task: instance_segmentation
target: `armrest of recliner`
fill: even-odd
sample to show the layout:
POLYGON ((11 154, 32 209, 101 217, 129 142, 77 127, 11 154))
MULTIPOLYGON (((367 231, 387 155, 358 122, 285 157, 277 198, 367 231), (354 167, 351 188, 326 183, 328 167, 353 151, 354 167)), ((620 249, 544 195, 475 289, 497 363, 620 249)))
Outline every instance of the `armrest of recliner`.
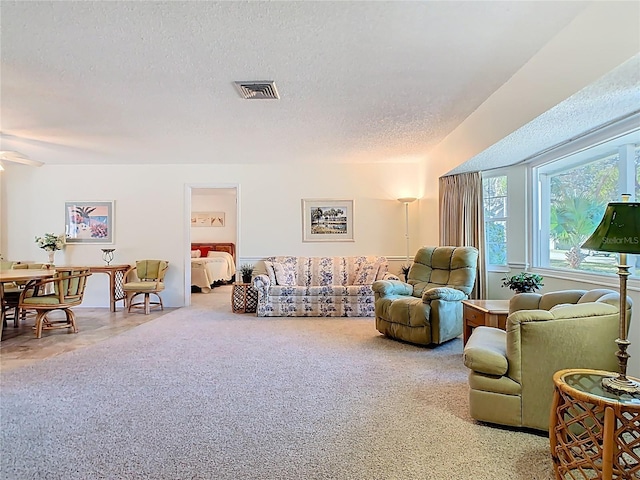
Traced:
POLYGON ((467 295, 461 291, 453 288, 447 287, 439 287, 435 288, 432 288, 424 291, 422 297, 423 303, 428 303, 433 300, 454 301, 461 301, 467 298, 467 295))
POLYGON ((413 291, 413 287, 409 284, 403 282, 399 280, 377 280, 372 284, 372 288, 374 292, 380 295, 412 295, 413 291))
POLYGON ((497 328, 480 326, 475 329, 465 345, 463 353, 463 361, 465 366, 473 371, 490 375, 504 376, 508 370, 508 364, 506 346, 506 332, 497 328))

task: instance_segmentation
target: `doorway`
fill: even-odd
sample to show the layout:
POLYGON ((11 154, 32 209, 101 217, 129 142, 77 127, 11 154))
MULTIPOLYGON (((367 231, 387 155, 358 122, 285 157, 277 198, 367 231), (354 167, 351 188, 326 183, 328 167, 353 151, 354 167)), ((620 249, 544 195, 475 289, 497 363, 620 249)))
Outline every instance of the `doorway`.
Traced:
POLYGON ((235 248, 234 261, 236 269, 238 268, 239 236, 239 186, 235 184, 186 184, 185 195, 186 217, 185 234, 186 241, 185 248, 185 305, 191 305, 192 295, 191 243, 212 243, 216 244, 231 243, 235 248))

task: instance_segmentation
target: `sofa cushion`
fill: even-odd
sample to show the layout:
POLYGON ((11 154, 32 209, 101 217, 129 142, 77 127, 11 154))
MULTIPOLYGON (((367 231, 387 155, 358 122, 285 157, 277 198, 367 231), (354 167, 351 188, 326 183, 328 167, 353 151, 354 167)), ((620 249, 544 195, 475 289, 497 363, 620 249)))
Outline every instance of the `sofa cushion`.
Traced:
POLYGON ((200 258, 201 256, 201 251, 198 249, 191 251, 191 258, 200 258))
POLYGON ((376 280, 380 264, 379 262, 364 262, 359 265, 356 270, 353 283, 355 285, 371 285, 376 280))
POLYGON ((327 285, 323 286, 311 286, 306 288, 307 295, 312 296, 360 296, 373 295, 373 291, 370 285, 353 285, 349 286, 339 285, 327 285))
POLYGON ((273 267, 275 274, 276 282, 278 285, 289 286, 295 286, 297 281, 295 269, 292 265, 279 263, 273 263, 273 267))
POLYGON ((308 273, 305 285, 311 286, 346 285, 346 280, 345 263, 343 257, 310 257, 306 263, 308 266, 308 273))

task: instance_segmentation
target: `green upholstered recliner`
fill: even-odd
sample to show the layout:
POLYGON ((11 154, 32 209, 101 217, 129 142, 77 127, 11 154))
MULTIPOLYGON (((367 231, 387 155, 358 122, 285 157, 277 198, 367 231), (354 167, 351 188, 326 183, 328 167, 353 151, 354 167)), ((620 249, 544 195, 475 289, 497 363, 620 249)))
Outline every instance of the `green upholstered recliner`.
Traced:
POLYGON ((381 333, 392 338, 422 345, 439 344, 460 336, 463 330, 463 306, 461 301, 467 298, 475 284, 478 253, 477 248, 466 246, 459 247, 443 246, 441 247, 422 247, 416 254, 408 274, 407 283, 397 280, 382 280, 374 282, 376 328, 381 333))
MULTIPOLYGON (((510 300, 510 314, 507 319, 506 331, 490 327, 479 327, 474 330, 464 349, 464 365, 469 368, 469 403, 471 416, 479 421, 548 431, 553 392, 553 373, 566 368, 581 368, 618 371, 615 340, 619 330, 619 294, 613 290, 597 289, 592 291, 568 290, 544 294, 530 293, 517 294, 510 300)), ((631 319, 631 299, 627 298, 627 317, 631 319)))
POLYGON ((163 303, 159 294, 164 288, 164 279, 169 263, 168 261, 160 260, 140 260, 136 262, 136 266, 129 269, 125 274, 123 289, 126 295, 126 303, 128 306, 128 313, 133 308, 143 309, 145 314, 149 314, 152 307, 159 306, 163 311, 163 303), (139 295, 143 295, 143 301, 135 302, 132 300, 139 295), (157 301, 150 301, 150 294, 156 295, 157 301))

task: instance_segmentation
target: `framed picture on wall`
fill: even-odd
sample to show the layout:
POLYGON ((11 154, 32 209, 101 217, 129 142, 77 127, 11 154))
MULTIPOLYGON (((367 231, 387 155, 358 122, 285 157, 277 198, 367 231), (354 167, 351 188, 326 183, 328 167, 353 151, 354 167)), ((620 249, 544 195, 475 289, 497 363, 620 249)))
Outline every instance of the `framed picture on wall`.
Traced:
POLYGON ((77 243, 110 244, 114 243, 114 201, 70 201, 65 203, 65 225, 66 243, 77 243))
POLYGON ((191 215, 191 227, 225 227, 225 212, 193 212, 191 215))
POLYGON ((353 217, 354 213, 354 200, 327 199, 302 199, 303 242, 327 242, 354 241, 353 217))

